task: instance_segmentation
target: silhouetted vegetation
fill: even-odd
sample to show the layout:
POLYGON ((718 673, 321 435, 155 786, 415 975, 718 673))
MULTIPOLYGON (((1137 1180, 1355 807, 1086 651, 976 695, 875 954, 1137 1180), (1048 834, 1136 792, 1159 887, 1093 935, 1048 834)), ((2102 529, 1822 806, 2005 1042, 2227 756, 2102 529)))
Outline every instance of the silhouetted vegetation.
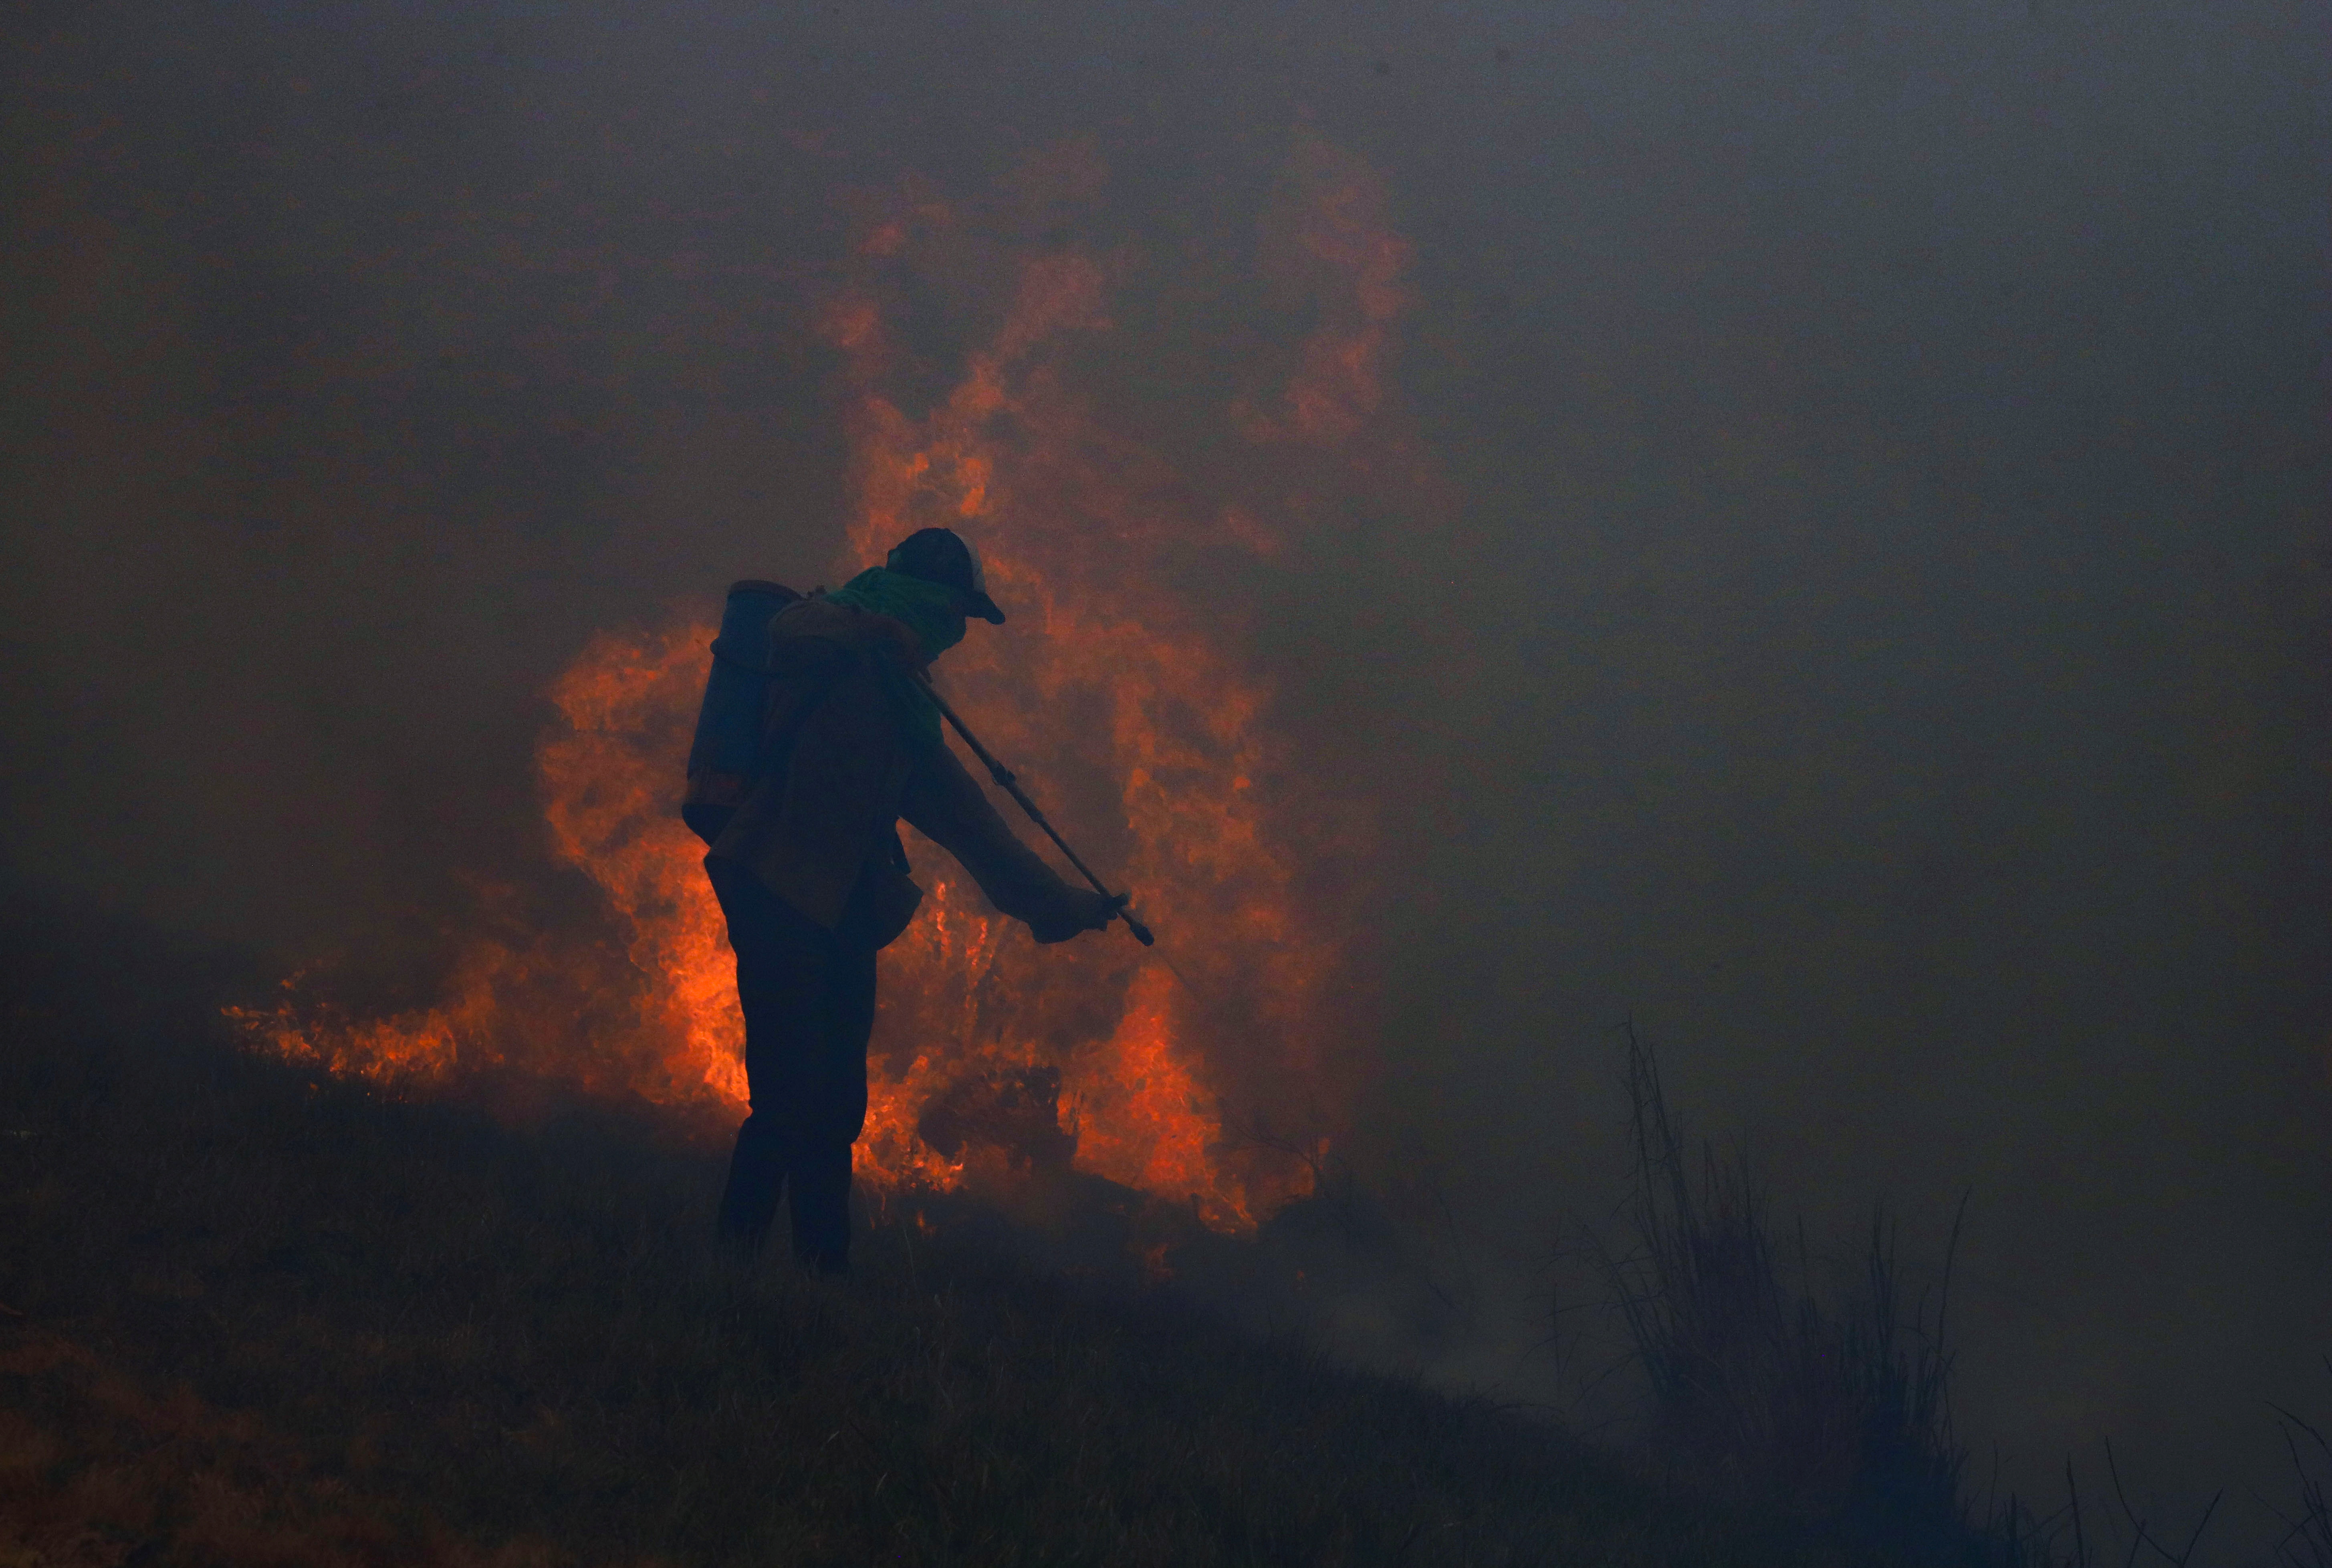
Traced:
MULTIPOLYGON (((2013 1495, 1976 1506, 1964 1489, 1968 1452, 1953 1428, 1949 1391, 1954 1354, 1945 1337, 1951 1268, 1965 1210, 1964 1198, 1945 1242, 1935 1292, 1904 1305, 1897 1227, 1879 1210, 1872 1219, 1857 1286, 1830 1303, 1815 1292, 1802 1226, 1795 1230, 1795 1280, 1745 1153, 1690 1143, 1668 1102, 1653 1054, 1630 1028, 1626 1034, 1632 1181, 1616 1236, 1581 1227, 1585 1254, 1608 1290, 1652 1400, 1651 1447, 1675 1477, 1725 1496, 1752 1500, 1914 1561, 1996 1568, 2135 1568, 2139 1562, 2191 1568, 2222 1498, 2174 1531, 2131 1503, 2109 1440, 2102 1446, 2108 1496, 2086 1498, 2069 1458, 2063 1506, 2044 1515, 2013 1495)), ((2279 1409, 2297 1480, 2297 1508, 2278 1554, 2287 1568, 2332 1568, 2332 1439, 2298 1415, 2279 1409)))
MULTIPOLYGON (((2318 1427, 2289 1410, 2277 1409, 2296 1477, 2297 1511, 2284 1515, 2289 1529, 2278 1548, 2280 1560, 2291 1568, 2332 1568, 2332 1442, 2318 1427)), ((2332 1358, 2326 1359, 2327 1372, 2332 1372, 2332 1358)))
POLYGON ((2101 1445, 2113 1506, 2092 1515, 2092 1500, 2086 1501, 2071 1458, 2065 1465, 2066 1502, 2056 1513, 2040 1516, 2012 1496, 1986 1531, 1990 1560, 2002 1568, 2105 1568, 2115 1563, 2132 1568, 2142 1562, 2174 1568, 2193 1568, 2196 1554, 2224 1496, 2214 1495, 2178 1543, 2159 1520, 2148 1517, 2133 1506, 2122 1483, 2110 1439, 2101 1445))
POLYGON ((1931 1315, 1924 1294, 1906 1313, 1899 1279, 1897 1227, 1881 1213, 1873 1214, 1858 1289, 1840 1304, 1823 1305, 1813 1291, 1802 1229, 1797 1233, 1794 1284, 1745 1153, 1691 1146, 1668 1103, 1652 1052, 1629 1029, 1626 1041, 1633 1181, 1618 1237, 1584 1230, 1587 1254, 1612 1296, 1652 1397, 1653 1448, 1682 1476, 1722 1493, 1775 1504, 1860 1538, 1925 1554, 1964 1558, 1978 1550, 1978 1535, 1963 1515, 1959 1494, 1966 1451, 1954 1432, 1948 1395, 1953 1356, 1945 1337, 1954 1230, 1931 1315))

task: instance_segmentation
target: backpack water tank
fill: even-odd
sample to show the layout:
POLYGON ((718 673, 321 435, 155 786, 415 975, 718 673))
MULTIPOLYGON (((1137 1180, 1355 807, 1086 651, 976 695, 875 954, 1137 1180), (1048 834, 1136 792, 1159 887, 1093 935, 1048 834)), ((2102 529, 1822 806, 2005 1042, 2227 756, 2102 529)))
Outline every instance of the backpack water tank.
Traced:
POLYGON ((742 798, 757 770, 769 655, 769 626, 774 616, 802 597, 781 584, 748 578, 732 584, 728 593, 719 630, 711 646, 712 657, 687 761, 687 790, 683 815, 690 827, 710 842, 742 798))

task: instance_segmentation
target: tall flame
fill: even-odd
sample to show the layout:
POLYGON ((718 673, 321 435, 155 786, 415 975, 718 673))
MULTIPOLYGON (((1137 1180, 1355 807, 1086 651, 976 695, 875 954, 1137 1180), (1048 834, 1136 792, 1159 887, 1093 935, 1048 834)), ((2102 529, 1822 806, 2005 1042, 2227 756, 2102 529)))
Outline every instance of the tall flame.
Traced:
MULTIPOLYGON (((945 244, 955 216, 921 194, 874 213, 818 326, 843 362, 853 504, 844 574, 923 525, 957 527, 980 549, 1008 626, 975 628, 934 674, 992 751, 1020 764, 1063 834, 1135 895, 1161 944, 1153 954, 1116 931, 1045 949, 996 913, 945 854, 909 836, 927 903, 916 923, 884 954, 860 1174, 880 1185, 955 1185, 985 1173, 1066 1165, 1192 1209, 1210 1227, 1240 1231, 1309 1190, 1323 1136, 1352 1086, 1351 1062, 1333 1056, 1356 982, 1335 935, 1342 912, 1307 896, 1303 852, 1331 843, 1317 805, 1273 738, 1271 685, 1238 655, 1237 635, 1174 588, 1176 560, 1275 553, 1279 534, 1248 506, 1201 505, 1157 454, 1106 426, 1075 394, 1071 358, 1113 330, 1104 265, 1073 248, 1017 257, 999 323, 951 390, 913 416, 886 387, 905 354, 884 314, 885 271, 912 266, 920 243, 945 244)), ((247 1032, 287 1055, 379 1077, 444 1082, 478 1069, 512 1069, 662 1103, 742 1101, 741 1034, 723 924, 674 801, 712 627, 696 623, 596 636, 550 692, 559 719, 537 752, 550 847, 597 885, 605 908, 590 929, 536 929, 488 905, 436 1004, 378 1020, 355 1019, 320 1000, 304 977, 274 1011, 236 1013, 247 1032)), ((1347 445, 1375 418, 1406 248, 1383 225, 1381 192, 1355 161, 1305 138, 1293 168, 1297 201, 1277 243, 1323 303, 1273 413, 1235 407, 1230 421, 1249 443, 1347 445)))

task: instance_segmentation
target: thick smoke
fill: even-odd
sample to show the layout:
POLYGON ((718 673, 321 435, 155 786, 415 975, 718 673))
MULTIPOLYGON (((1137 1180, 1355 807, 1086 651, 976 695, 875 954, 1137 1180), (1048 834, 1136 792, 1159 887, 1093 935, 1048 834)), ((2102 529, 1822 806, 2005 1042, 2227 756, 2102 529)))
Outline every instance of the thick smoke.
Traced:
POLYGON ((548 854, 532 770, 550 687, 595 633, 698 613, 732 576, 827 577, 848 547, 850 367, 828 324, 872 222, 922 201, 974 215, 944 263, 897 281, 888 396, 922 420, 995 334, 1014 257, 1075 249, 1107 270, 1112 331, 1059 367, 1094 412, 1254 548, 1142 564, 1239 628, 1289 756, 1370 811, 1368 1080, 1349 1144, 1371 1171, 1440 1185, 1502 1340, 1461 1370, 1515 1379, 1557 1216, 1607 1203, 1618 1165, 1615 1024, 1632 1016, 1702 1126, 1747 1134, 1784 1202, 1835 1235, 1882 1195, 1935 1232, 1965 1185, 1964 1423, 2038 1474, 2102 1433, 2166 1505, 2273 1478, 2268 1398, 2305 1400, 2327 1334, 2332 926, 2324 360, 2324 41, 2305 7, 2030 5, 1894 6, 1231 10, 1152 24, 1047 9, 523 14, 502 7, 57 9, 11 24, 5 126, 6 857, 19 884, 255 946, 287 965, 331 951, 425 978, 481 882, 588 891, 548 854))

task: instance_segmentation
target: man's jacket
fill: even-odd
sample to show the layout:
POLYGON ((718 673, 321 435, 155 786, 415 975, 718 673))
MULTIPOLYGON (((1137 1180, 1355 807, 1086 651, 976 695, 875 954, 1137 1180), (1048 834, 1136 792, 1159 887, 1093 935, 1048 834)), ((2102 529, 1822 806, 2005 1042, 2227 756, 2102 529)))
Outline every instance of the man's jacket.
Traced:
POLYGON ((1075 893, 1016 837, 949 748, 913 739, 899 722, 878 660, 890 660, 896 671, 918 671, 926 663, 915 635, 900 620, 813 597, 789 606, 771 619, 761 770, 712 839, 709 857, 741 861, 773 893, 801 913, 851 941, 886 946, 910 921, 922 894, 909 877, 894 829, 901 817, 957 857, 1001 913, 1029 923, 1040 940, 1060 940, 1055 930, 1077 919, 1075 893))

